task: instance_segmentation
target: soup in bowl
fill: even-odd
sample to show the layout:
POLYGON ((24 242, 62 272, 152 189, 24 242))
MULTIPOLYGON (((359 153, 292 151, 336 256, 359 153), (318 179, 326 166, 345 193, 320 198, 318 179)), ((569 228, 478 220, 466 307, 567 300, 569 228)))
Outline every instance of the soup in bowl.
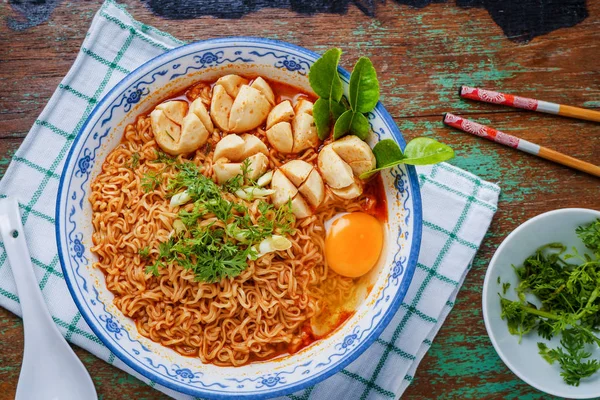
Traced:
MULTIPOLYGON (((371 147, 378 141, 389 137, 404 145, 401 135, 380 103, 368 116, 372 132, 366 142, 351 134, 339 140, 319 139, 313 116, 314 95, 307 81, 308 68, 319 56, 304 49, 284 43, 254 38, 234 38, 200 42, 175 49, 146 63, 123 80, 99 103, 76 139, 65 165, 57 206, 57 240, 65 277, 72 295, 87 323, 113 353, 141 374, 166 387, 195 396, 211 398, 273 396, 290 393, 316 383, 347 365, 377 338, 400 305, 414 272, 420 243, 421 213, 417 178, 412 167, 400 166, 361 180, 360 175, 376 167, 371 147)), ((349 75, 340 69, 343 83, 347 86, 349 75)))

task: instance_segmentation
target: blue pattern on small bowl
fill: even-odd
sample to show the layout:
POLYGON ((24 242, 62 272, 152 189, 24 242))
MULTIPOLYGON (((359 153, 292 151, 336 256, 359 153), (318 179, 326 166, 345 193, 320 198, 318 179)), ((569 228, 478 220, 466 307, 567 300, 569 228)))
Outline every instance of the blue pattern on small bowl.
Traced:
MULTIPOLYGON (((119 143, 124 123, 131 123, 137 114, 144 112, 168 94, 166 87, 168 82, 171 90, 184 88, 196 80, 214 78, 225 73, 241 72, 260 74, 309 90, 306 74, 318 55, 300 47, 272 40, 239 37, 198 42, 168 52, 144 64, 125 78, 100 101, 77 136, 66 161, 60 183, 56 211, 56 234, 63 273, 72 296, 86 322, 107 347, 127 365, 158 384, 189 395, 205 398, 266 398, 292 393, 317 383, 338 371, 359 356, 379 335, 394 315, 406 294, 416 266, 421 236, 421 203, 417 177, 413 167, 400 166, 383 173, 390 222, 379 275, 374 277, 374 288, 365 303, 358 307, 354 316, 328 337, 291 356, 275 361, 249 364, 238 368, 225 368, 201 363, 199 359, 184 357, 139 335, 133 322, 114 307, 111 293, 106 289, 102 272, 91 267, 97 256, 91 253, 91 207, 87 199, 90 182, 98 172, 107 153, 119 143)), ((374 133, 370 139, 371 145, 384 138, 393 138, 404 146, 404 141, 393 121, 382 105, 378 105, 368 118, 374 133)), ((340 69, 346 87, 350 76, 340 69)))

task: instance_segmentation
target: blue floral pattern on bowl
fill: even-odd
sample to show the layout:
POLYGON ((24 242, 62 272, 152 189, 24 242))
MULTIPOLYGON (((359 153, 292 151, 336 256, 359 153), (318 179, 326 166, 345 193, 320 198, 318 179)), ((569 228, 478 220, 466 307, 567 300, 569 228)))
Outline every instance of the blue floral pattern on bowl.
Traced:
POLYGON ((119 340, 123 334, 121 326, 119 324, 113 316, 109 314, 105 314, 107 315, 102 315, 99 317, 100 321, 104 322, 105 324, 106 330, 114 335, 115 339, 119 340))
POLYGON ((345 349, 346 348, 351 346, 357 338, 358 336, 355 334, 350 334, 352 335, 347 335, 344 339, 341 345, 341 347, 345 349))
MULTIPOLYGON (((139 335, 132 321, 123 316, 112 304, 111 295, 105 287, 102 273, 91 266, 96 256, 90 252, 91 234, 91 209, 86 197, 90 183, 108 152, 117 145, 125 122, 130 123, 142 107, 148 107, 160 100, 167 82, 174 88, 183 88, 203 74, 220 68, 228 73, 237 67, 248 67, 284 80, 305 79, 310 66, 318 56, 304 49, 282 42, 251 38, 231 38, 205 41, 184 46, 153 59, 128 76, 101 100, 75 140, 65 164, 59 187, 56 231, 59 255, 68 287, 84 318, 94 332, 116 356, 139 373, 159 384, 183 393, 202 398, 261 398, 287 394, 315 384, 338 371, 361 354, 378 336, 401 304, 415 269, 421 235, 421 208, 417 177, 413 167, 400 166, 384 174, 390 216, 395 216, 389 226, 387 263, 377 280, 373 300, 368 307, 360 308, 352 318, 329 337, 286 359, 229 369, 202 364, 200 360, 182 357, 139 335)), ((394 138, 404 147, 402 136, 383 107, 379 105, 368 116, 373 132, 371 145, 384 138, 394 138)), ((340 70, 346 86, 349 79, 348 73, 340 70)))

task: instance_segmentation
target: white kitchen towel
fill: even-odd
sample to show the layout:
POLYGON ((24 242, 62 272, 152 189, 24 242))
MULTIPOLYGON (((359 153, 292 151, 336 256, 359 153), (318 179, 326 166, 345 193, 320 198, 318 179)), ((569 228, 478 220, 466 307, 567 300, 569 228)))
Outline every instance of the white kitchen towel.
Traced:
MULTIPOLYGON (((169 35, 137 21, 119 5, 110 0, 105 2, 95 17, 74 64, 55 92, 14 157, 0 184, 0 197, 12 196, 18 199, 36 275, 45 300, 56 324, 68 340, 172 397, 188 398, 156 384, 134 372, 112 354, 91 331, 71 299, 60 268, 54 235, 55 207, 59 178, 70 146, 89 114, 101 98, 128 73, 144 62, 183 43, 169 35)), ((451 309, 455 298, 496 210, 500 188, 448 164, 418 168, 423 204, 424 223, 421 250, 413 281, 400 309, 379 339, 356 360, 337 374, 311 388, 286 397, 293 400, 308 399, 393 399, 400 396, 413 379, 417 367, 451 309)), ((19 301, 4 246, 0 242, 0 305, 20 316, 19 301)))

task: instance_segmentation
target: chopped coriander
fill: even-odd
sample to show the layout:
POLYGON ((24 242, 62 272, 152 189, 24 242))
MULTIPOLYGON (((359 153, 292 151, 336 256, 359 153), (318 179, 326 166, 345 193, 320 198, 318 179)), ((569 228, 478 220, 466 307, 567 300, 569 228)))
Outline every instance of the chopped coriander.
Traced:
POLYGON ((552 365, 556 361, 560 366, 562 370, 561 375, 566 383, 573 386, 578 386, 581 379, 590 377, 596 373, 600 368, 600 361, 596 359, 590 359, 591 353, 585 350, 585 344, 592 343, 583 338, 578 330, 574 328, 568 328, 563 331, 560 343, 562 347, 551 349, 543 343, 538 343, 539 354, 552 365))
POLYGON ((597 258, 600 258, 600 219, 598 219, 588 226, 581 226, 576 229, 576 233, 588 249, 593 251, 597 258))
POLYGON ((508 329, 511 334, 519 336, 519 344, 521 341, 523 336, 536 328, 537 320, 537 316, 523 311, 524 305, 519 302, 513 302, 507 299, 501 297, 501 318, 507 320, 508 324, 508 329))
POLYGON ((172 165, 177 163, 178 161, 176 157, 172 157, 161 151, 157 150, 156 151, 156 159, 152 161, 149 162, 154 163, 163 163, 167 165, 172 165))
MULTIPOLYGON (((180 164, 175 165, 175 167, 179 172, 175 177, 170 179, 168 183, 167 188, 170 194, 174 194, 180 191, 181 189, 188 188, 188 192, 192 192, 192 187, 195 188, 197 184, 201 184, 198 181, 201 175, 201 169, 192 162, 185 162, 180 164)), ((209 180, 211 179, 205 178, 209 180)))
POLYGON ((252 171, 251 164, 249 159, 245 159, 241 165, 241 172, 243 173, 237 175, 230 179, 223 185, 223 189, 231 193, 234 193, 238 190, 243 187, 245 183, 251 186, 255 185, 254 180, 250 179, 249 175, 252 171))
POLYGON ((131 170, 136 169, 139 165, 140 155, 138 152, 134 152, 132 155, 130 167, 131 170))
POLYGON ((147 171, 142 177, 141 182, 141 186, 143 190, 147 193, 152 191, 162 184, 163 180, 163 171, 147 171))
POLYGON ((138 252, 141 258, 145 259, 149 259, 150 249, 147 245, 146 247, 140 248, 138 252))
POLYGON ((242 188, 244 181, 243 175, 239 174, 230 179, 222 185, 223 189, 228 192, 233 193, 234 193, 241 188, 242 188))
POLYGON ((178 168, 182 165, 187 163, 180 164, 177 158, 171 157, 165 153, 157 150, 156 153, 156 159, 149 162, 155 164, 164 163, 165 167, 159 170, 151 170, 147 172, 142 176, 141 185, 142 189, 147 193, 154 190, 163 183, 163 175, 166 171, 169 166, 174 166, 178 168))
POLYGON ((502 289, 503 295, 507 295, 506 294, 511 285, 509 282, 506 282, 502 284, 502 289))
POLYGON ((171 242, 167 241, 168 242, 160 243, 159 244, 158 248, 159 254, 159 258, 166 258, 169 256, 171 249, 172 245, 171 242))
MULTIPOLYGON (((173 194, 185 190, 193 202, 193 208, 181 209, 178 214, 179 219, 185 228, 165 242, 158 244, 159 254, 156 263, 146 268, 153 273, 157 273, 159 267, 167 263, 176 263, 185 269, 193 271, 196 279, 205 282, 218 282, 225 278, 232 278, 242 273, 248 266, 248 258, 256 256, 252 246, 275 234, 293 234, 295 219, 291 207, 291 202, 277 209, 272 205, 263 201, 258 204, 260 215, 255 225, 251 219, 248 208, 244 203, 233 202, 223 198, 222 190, 228 190, 230 183, 221 187, 201 173, 201 168, 190 162, 176 163, 177 175, 170 179, 167 185, 169 192, 173 194), (209 214, 214 215, 215 221, 206 225, 198 225, 209 214)), ((249 164, 242 168, 242 185, 245 175, 250 172, 249 164)))
POLYGON ((160 275, 159 271, 160 270, 158 269, 163 267, 163 264, 159 261, 158 260, 151 264, 147 265, 146 268, 146 273, 150 273, 154 275, 154 276, 158 276, 160 275))
POLYGON ((251 163, 249 159, 247 157, 242 163, 241 167, 242 175, 244 182, 248 182, 248 184, 252 185, 254 184, 254 180, 248 177, 253 170, 251 167, 251 163))
POLYGON ((516 289, 518 300, 510 300, 500 295, 502 313, 501 317, 507 321, 509 332, 521 337, 531 332, 537 332, 540 337, 549 340, 556 335, 561 335, 560 346, 551 350, 545 343, 538 343, 539 354, 551 364, 556 362, 560 365, 562 379, 569 385, 578 386, 582 379, 590 377, 600 369, 600 360, 590 358, 593 354, 586 349, 587 345, 600 346, 600 339, 597 335, 600 327, 600 218, 590 224, 578 227, 576 233, 589 250, 593 251, 594 257, 588 254, 580 255, 574 247, 573 253, 563 255, 567 248, 561 243, 551 243, 542 247, 524 261, 522 266, 514 268, 521 282, 516 289), (526 300, 526 294, 535 295, 541 302, 541 307, 537 307, 526 300), (576 258, 580 263, 575 265, 566 261, 576 258))

